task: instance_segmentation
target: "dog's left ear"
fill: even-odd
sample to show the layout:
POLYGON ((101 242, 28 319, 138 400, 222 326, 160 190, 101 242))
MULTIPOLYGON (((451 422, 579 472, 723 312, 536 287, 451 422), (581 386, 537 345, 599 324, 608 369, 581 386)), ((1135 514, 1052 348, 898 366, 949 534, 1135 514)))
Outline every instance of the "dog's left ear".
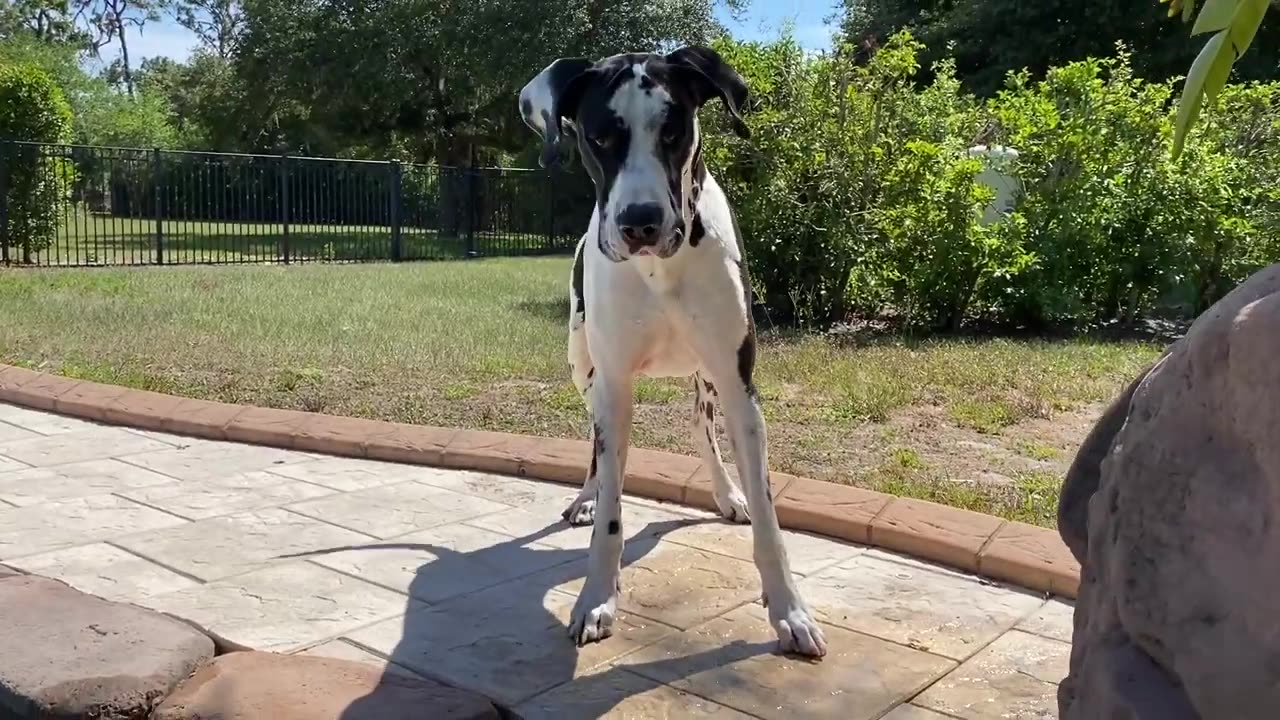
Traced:
POLYGON ((594 63, 586 58, 573 57, 558 59, 545 68, 524 86, 520 93, 520 110, 523 120, 543 139, 543 149, 538 162, 544 168, 558 165, 561 136, 567 132, 572 136, 576 130, 571 122, 562 124, 562 117, 572 117, 576 110, 576 99, 583 85, 582 78, 594 63))
POLYGON ((745 107, 748 96, 748 88, 743 78, 713 49, 703 46, 688 46, 669 53, 665 59, 673 67, 686 70, 691 81, 697 103, 700 107, 717 95, 722 99, 734 130, 738 136, 745 139, 750 137, 750 131, 742 117, 741 110, 745 107))

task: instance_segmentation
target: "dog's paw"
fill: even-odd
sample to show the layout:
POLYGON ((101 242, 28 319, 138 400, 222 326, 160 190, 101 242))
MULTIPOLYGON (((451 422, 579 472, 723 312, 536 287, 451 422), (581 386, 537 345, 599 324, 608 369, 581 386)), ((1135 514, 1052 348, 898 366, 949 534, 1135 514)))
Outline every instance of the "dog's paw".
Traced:
POLYGON ((595 507, 596 503, 594 499, 576 499, 570 506, 563 511, 562 518, 573 526, 588 526, 593 524, 595 507))
POLYGON ((612 593, 594 591, 590 582, 579 595, 572 612, 568 630, 570 636, 579 647, 591 642, 600 641, 612 635, 616 612, 617 597, 616 592, 612 593))
POLYGON ((747 501, 742 491, 735 487, 724 493, 715 493, 714 498, 722 518, 734 523, 750 523, 747 501))
POLYGON ((827 645, 824 633, 810 612, 798 598, 793 598, 790 602, 772 604, 766 595, 761 601, 768 608, 770 621, 778 636, 781 650, 786 653, 793 653, 816 658, 823 657, 827 652, 827 645))

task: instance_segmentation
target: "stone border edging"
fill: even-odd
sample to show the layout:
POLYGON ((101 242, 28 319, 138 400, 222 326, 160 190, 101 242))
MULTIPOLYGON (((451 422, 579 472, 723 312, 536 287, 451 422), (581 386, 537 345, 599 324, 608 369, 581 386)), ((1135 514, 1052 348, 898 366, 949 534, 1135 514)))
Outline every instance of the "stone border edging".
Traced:
MULTIPOLYGON (((588 442, 483 431, 459 430, 239 405, 180 397, 81 380, 0 364, 0 401, 106 423, 217 440, 225 440, 343 456, 506 474, 579 486, 583 482, 590 450, 588 442)), ((1079 586, 1079 565, 1055 531, 943 505, 779 473, 769 473, 781 526, 895 551, 1028 588, 1074 599, 1079 586)), ((625 490, 644 497, 715 511, 710 479, 698 458, 638 448, 629 451, 625 490)))

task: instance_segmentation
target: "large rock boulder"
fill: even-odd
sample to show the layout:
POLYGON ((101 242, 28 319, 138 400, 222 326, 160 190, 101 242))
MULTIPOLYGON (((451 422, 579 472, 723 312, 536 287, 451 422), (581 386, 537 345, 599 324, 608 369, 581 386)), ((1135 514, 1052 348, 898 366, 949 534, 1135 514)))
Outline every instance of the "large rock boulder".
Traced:
POLYGON ((417 720, 425 717, 434 720, 497 720, 501 717, 495 706, 482 696, 404 673, 386 672, 365 663, 311 656, 290 656, 259 652, 238 652, 218 657, 181 686, 157 710, 152 720, 417 720))
POLYGON ((1279 264, 1256 274, 1200 317, 1188 332, 1113 405, 1085 444, 1063 488, 1060 532, 1083 565, 1069 676, 1059 688, 1061 720, 1271 720, 1280 716, 1280 481, 1280 268, 1279 264))
POLYGON ((0 578, 0 717, 48 720, 141 720, 148 717, 156 705, 182 681, 214 655, 213 642, 197 630, 159 614, 134 606, 110 602, 79 592, 62 583, 35 576, 11 575, 0 578))

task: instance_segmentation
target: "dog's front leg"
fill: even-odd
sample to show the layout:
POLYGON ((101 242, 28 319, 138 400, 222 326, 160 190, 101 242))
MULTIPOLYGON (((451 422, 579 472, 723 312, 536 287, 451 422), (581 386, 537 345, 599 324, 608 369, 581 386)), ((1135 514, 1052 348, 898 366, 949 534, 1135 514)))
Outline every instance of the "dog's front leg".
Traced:
POLYGON ((744 383, 728 383, 730 389, 721 388, 721 397, 752 522, 754 560, 762 580, 763 599, 783 650, 811 656, 826 655, 826 642, 822 632, 795 586, 775 509, 768 478, 765 422, 754 390, 744 383))
POLYGON ((737 337, 724 331, 725 322, 713 323, 707 321, 695 333, 698 350, 718 389, 752 523, 753 556, 762 581, 762 597, 783 650, 811 656, 826 655, 825 637, 795 585, 773 502, 768 473, 766 425, 753 382, 755 351, 754 329, 747 323, 737 337))
POLYGON ((610 637, 616 615, 617 599, 620 583, 620 565, 623 548, 621 494, 632 419, 632 383, 630 377, 604 373, 599 367, 591 391, 590 403, 593 417, 593 459, 597 489, 593 530, 589 553, 586 581, 572 612, 569 633, 578 645, 610 637))

